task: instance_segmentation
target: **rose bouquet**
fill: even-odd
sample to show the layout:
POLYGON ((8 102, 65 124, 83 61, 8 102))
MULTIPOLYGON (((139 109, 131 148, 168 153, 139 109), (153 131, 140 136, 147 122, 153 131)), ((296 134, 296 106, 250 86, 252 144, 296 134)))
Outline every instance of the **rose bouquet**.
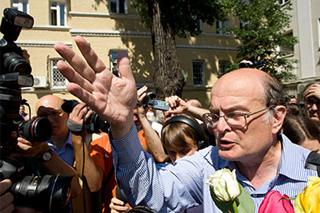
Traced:
MULTIPOLYGON (((221 169, 210 175, 208 180, 204 182, 210 185, 211 196, 216 205, 222 212, 235 213, 248 213, 255 212, 255 209, 253 201, 251 197, 248 193, 238 182, 236 178, 235 170, 231 171, 228 169, 221 169)), ((275 212, 280 213, 320 213, 320 178, 318 177, 311 176, 308 181, 307 186, 295 199, 295 205, 293 206, 291 202, 292 198, 290 198, 286 195, 281 195, 279 191, 269 191, 259 207, 258 213, 271 213, 275 212)))

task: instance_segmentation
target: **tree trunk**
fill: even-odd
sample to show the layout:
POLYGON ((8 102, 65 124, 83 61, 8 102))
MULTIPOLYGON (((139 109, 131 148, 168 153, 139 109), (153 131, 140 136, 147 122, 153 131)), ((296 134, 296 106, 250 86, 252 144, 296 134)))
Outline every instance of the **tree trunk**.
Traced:
POLYGON ((154 58, 154 65, 155 67, 153 79, 158 99, 163 99, 172 95, 177 95, 181 97, 183 88, 185 84, 185 81, 177 53, 174 33, 170 25, 170 20, 166 20, 166 13, 170 13, 170 8, 166 8, 165 2, 161 0, 154 0, 149 2, 149 11, 153 13, 149 16, 151 19, 151 31, 153 48, 154 58))

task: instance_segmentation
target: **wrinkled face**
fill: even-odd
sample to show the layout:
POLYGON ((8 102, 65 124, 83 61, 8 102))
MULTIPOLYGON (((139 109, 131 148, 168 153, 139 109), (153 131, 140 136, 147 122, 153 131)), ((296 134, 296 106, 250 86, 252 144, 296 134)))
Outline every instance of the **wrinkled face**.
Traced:
POLYGON ((314 120, 315 120, 319 121, 320 117, 319 119, 320 113, 320 100, 317 98, 313 96, 308 98, 307 97, 306 104, 306 110, 308 117, 314 120))
MULTIPOLYGON (((224 118, 220 117, 215 128, 213 128, 220 156, 225 159, 235 161, 242 161, 247 162, 254 161, 258 157, 264 156, 273 143, 272 122, 268 122, 266 118, 268 110, 264 110, 247 118, 246 126, 242 128, 234 128, 228 124, 224 118)), ((230 114, 243 115, 252 113, 266 108, 265 97, 263 86, 259 81, 247 77, 232 76, 229 78, 221 78, 214 86, 211 92, 211 103, 210 108, 211 114, 216 114, 222 116, 226 114, 230 114)))
POLYGON ((166 148, 167 154, 170 158, 173 164, 176 160, 177 160, 185 156, 190 156, 194 154, 194 152, 198 150, 198 148, 196 144, 194 143, 193 139, 187 136, 185 136, 186 147, 174 147, 166 148))
POLYGON ((61 109, 62 101, 58 100, 54 98, 49 98, 47 99, 40 100, 37 104, 36 110, 37 112, 37 116, 42 117, 47 117, 49 120, 51 124, 52 130, 52 136, 59 136, 64 137, 69 131, 67 125, 68 114, 61 109))

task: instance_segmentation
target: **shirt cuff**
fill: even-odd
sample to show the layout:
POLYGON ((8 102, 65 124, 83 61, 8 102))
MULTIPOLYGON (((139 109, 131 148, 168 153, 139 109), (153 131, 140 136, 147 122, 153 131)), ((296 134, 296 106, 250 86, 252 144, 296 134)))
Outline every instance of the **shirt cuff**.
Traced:
POLYGON ((114 151, 115 151, 118 159, 118 163, 121 164, 128 164, 136 161, 143 149, 140 143, 140 142, 135 125, 134 124, 128 133, 124 138, 117 140, 112 139, 112 136, 109 137, 112 146, 114 151))

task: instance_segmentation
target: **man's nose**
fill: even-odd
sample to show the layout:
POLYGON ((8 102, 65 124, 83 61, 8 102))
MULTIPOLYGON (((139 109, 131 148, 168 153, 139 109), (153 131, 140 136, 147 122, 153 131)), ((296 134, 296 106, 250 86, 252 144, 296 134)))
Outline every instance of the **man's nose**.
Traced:
POLYGON ((216 128, 219 132, 224 132, 228 129, 230 129, 230 127, 223 116, 222 116, 220 117, 219 117, 216 128))

